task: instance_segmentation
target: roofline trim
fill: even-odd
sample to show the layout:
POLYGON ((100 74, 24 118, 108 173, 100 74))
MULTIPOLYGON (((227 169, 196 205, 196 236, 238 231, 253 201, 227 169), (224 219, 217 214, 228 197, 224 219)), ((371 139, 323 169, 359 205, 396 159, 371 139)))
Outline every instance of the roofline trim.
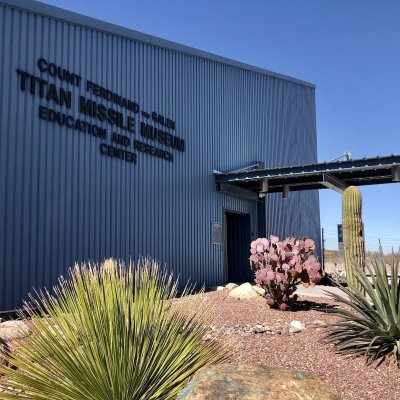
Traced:
POLYGON ((174 51, 228 65, 238 68, 258 73, 315 89, 316 85, 312 83, 244 63, 208 52, 150 35, 121 26, 57 7, 34 0, 1 0, 0 3, 11 7, 46 16, 56 18, 63 21, 124 37, 133 40, 174 51))
POLYGON ((301 176, 310 176, 325 173, 340 173, 364 170, 374 170, 387 169, 396 166, 400 166, 400 155, 390 155, 381 157, 357 159, 353 160, 329 162, 303 165, 297 166, 267 168, 237 173, 214 173, 215 179, 217 183, 228 182, 236 182, 258 180, 264 179, 285 178, 301 176))

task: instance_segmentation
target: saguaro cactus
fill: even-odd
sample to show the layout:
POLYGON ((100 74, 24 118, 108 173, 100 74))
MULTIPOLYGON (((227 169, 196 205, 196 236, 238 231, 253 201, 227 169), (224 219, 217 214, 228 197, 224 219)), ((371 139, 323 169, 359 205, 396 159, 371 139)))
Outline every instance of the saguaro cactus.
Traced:
POLYGON ((359 286, 354 274, 354 266, 357 266, 363 270, 365 269, 365 251, 364 236, 362 220, 362 199, 360 190, 354 186, 349 186, 343 193, 342 219, 343 239, 346 273, 348 281, 357 287, 359 286))

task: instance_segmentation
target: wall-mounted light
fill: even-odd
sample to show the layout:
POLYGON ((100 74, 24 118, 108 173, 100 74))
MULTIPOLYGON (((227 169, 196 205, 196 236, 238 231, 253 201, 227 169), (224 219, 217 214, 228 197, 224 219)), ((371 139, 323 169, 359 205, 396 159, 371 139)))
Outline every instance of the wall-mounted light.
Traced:
POLYGON ((261 182, 259 196, 259 198, 264 198, 266 193, 268 192, 268 179, 266 178, 264 178, 261 182))
POLYGON ((283 189, 282 196, 283 199, 288 199, 289 197, 290 190, 289 185, 283 185, 283 189))
POLYGON ((268 180, 269 179, 265 178, 262 180, 261 191, 261 192, 265 193, 268 192, 268 180))
POLYGON ((395 182, 400 182, 400 166, 398 165, 392 167, 392 181, 395 182))

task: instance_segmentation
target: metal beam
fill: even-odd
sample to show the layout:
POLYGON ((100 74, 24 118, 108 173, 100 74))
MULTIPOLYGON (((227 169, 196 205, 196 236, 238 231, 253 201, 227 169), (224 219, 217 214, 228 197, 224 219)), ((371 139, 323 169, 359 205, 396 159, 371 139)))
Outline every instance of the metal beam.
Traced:
POLYGON ((263 179, 261 183, 260 193, 264 193, 268 192, 268 179, 263 179))
POLYGON ((400 166, 398 165, 392 167, 392 181, 395 182, 400 182, 400 166))
POLYGON ((261 162, 257 162, 257 163, 235 170, 227 172, 221 173, 224 174, 232 174, 243 173, 251 171, 263 169, 264 164, 261 162))
POLYGON ((215 175, 216 182, 234 182, 268 179, 274 179, 286 177, 289 178, 303 177, 307 175, 314 175, 320 173, 339 173, 350 172, 348 173, 382 170, 387 170, 400 164, 400 155, 392 155, 392 156, 372 158, 335 162, 304 165, 289 167, 284 167, 255 170, 246 172, 215 175))
POLYGON ((289 197, 290 192, 290 188, 289 185, 283 185, 282 192, 282 198, 284 199, 288 199, 289 197))
POLYGON ((219 183, 221 184, 217 184, 217 190, 220 192, 248 200, 255 201, 262 201, 259 197, 258 193, 233 185, 225 183, 219 183))
POLYGON ((348 187, 346 183, 337 178, 331 174, 327 173, 323 173, 322 176, 322 180, 321 184, 328 188, 329 188, 341 194, 343 194, 344 190, 348 187))

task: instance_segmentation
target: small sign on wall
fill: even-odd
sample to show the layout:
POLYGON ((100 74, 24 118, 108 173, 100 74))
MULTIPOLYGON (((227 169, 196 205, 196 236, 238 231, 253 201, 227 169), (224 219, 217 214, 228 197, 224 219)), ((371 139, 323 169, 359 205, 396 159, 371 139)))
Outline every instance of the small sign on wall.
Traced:
POLYGON ((212 222, 212 244, 218 245, 222 245, 223 243, 222 227, 222 223, 218 222, 212 222))
POLYGON ((343 233, 342 224, 338 224, 337 226, 338 234, 338 243, 342 243, 343 241, 343 233))
POLYGON ((343 264, 344 262, 344 250, 343 237, 343 233, 342 224, 338 224, 337 226, 338 238, 338 258, 339 264, 343 264))

